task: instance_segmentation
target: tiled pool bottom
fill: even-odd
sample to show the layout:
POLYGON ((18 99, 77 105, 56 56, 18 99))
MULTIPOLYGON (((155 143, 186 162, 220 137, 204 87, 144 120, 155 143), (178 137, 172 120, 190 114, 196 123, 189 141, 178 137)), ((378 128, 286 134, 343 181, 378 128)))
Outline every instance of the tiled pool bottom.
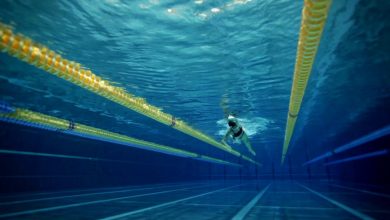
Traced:
POLYGON ((340 184, 324 182, 276 181, 205 181, 201 182, 187 182, 163 184, 81 190, 10 195, 1 195, 0 200, 0 218, 15 219, 170 219, 299 219, 390 219, 390 195, 385 193, 380 188, 369 188, 351 184, 340 184))

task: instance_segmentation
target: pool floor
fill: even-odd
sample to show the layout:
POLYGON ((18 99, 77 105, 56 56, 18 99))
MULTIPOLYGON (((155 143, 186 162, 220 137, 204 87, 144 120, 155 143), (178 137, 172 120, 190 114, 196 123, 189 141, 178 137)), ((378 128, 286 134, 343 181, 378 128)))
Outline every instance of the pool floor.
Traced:
POLYGON ((9 194, 0 196, 0 218, 15 219, 193 219, 309 219, 390 219, 390 195, 385 193, 383 189, 373 186, 363 186, 350 183, 337 183, 325 181, 263 181, 203 181, 107 188, 103 188, 22 194, 9 194))

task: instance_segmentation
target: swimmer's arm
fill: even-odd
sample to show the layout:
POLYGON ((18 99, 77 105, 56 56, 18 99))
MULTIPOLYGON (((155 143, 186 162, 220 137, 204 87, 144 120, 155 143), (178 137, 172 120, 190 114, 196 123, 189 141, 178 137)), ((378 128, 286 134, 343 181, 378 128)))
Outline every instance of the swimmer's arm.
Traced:
POLYGON ((229 129, 226 133, 221 141, 223 144, 227 145, 226 141, 229 135, 231 135, 232 131, 230 127, 229 129))

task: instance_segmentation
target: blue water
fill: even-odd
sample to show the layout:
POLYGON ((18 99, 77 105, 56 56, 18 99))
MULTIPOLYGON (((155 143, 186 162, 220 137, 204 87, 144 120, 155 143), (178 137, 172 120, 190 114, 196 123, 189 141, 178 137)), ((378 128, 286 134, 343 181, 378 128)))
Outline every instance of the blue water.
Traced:
MULTIPOLYGON (((291 190, 291 194, 280 200, 294 198, 295 183, 279 181, 284 180, 340 181, 344 186, 380 193, 390 192, 389 154, 328 166, 324 163, 376 151, 389 152, 389 134, 383 131, 370 142, 361 142, 353 149, 307 166, 301 166, 307 161, 390 125, 390 14, 390 2, 385 0, 334 0, 327 21, 290 146, 286 163, 281 167, 280 162, 292 82, 303 1, 288 0, 172 1, 155 0, 141 1, 106 0, 102 1, 33 1, 3 0, 0 4, 0 22, 11 25, 17 33, 21 33, 59 53, 65 58, 80 63, 101 77, 173 115, 217 140, 221 140, 226 129, 225 112, 234 113, 243 124, 257 153, 255 160, 263 164, 262 168, 256 168, 218 150, 211 146, 141 115, 37 68, 22 62, 4 53, 0 53, 0 99, 14 106, 35 111, 148 141, 201 153, 244 165, 242 169, 228 167, 164 155, 136 149, 1 122, 1 148, 16 150, 112 159, 129 163, 91 162, 28 156, 1 154, 1 171, 2 191, 6 195, 12 193, 113 187, 152 184, 208 180, 207 184, 212 184, 212 180, 247 181, 261 178, 256 189, 241 189, 255 192, 240 200, 231 201, 238 211, 272 180, 275 181, 268 192, 276 193, 291 190)), ((388 203, 388 197, 366 199, 365 205, 353 204, 354 198, 364 198, 361 192, 348 198, 335 196, 335 200, 367 213, 373 212, 376 219, 390 214, 379 207, 388 203)), ((294 212, 282 212, 295 204, 270 204, 273 208, 264 208, 265 204, 255 206, 263 213, 279 213, 276 218, 294 217, 294 212)), ((321 182, 312 189, 337 194, 342 188, 335 189, 324 186, 321 182)), ((243 145, 231 143, 233 147, 244 154, 250 155, 243 145)), ((220 214, 219 219, 232 218, 233 214, 220 214)), ((333 217, 321 211, 313 216, 333 217)), ((105 216, 96 215, 85 213, 85 217, 100 218, 105 216)), ((188 209, 182 216, 188 216, 197 210, 188 209)), ((18 210, 32 209, 32 206, 17 206, 18 210)), ((167 211, 161 215, 168 219, 172 212, 167 211)), ((198 194, 190 190, 183 197, 198 194)), ((267 201, 267 193, 258 202, 267 201)), ((160 204, 157 196, 153 204, 160 204)), ((167 198, 162 198, 161 203, 168 202, 167 198)), ((230 183, 222 182, 227 188, 230 183)), ((218 217, 212 215, 204 219, 218 217)))

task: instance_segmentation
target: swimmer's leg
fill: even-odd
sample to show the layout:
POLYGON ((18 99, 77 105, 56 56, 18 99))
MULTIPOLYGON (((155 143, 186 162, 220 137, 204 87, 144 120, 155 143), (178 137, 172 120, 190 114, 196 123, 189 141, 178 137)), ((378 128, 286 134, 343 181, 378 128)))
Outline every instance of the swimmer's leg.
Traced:
POLYGON ((241 138, 241 139, 244 143, 252 155, 256 156, 256 154, 253 148, 250 143, 248 136, 244 133, 242 137, 241 138))

